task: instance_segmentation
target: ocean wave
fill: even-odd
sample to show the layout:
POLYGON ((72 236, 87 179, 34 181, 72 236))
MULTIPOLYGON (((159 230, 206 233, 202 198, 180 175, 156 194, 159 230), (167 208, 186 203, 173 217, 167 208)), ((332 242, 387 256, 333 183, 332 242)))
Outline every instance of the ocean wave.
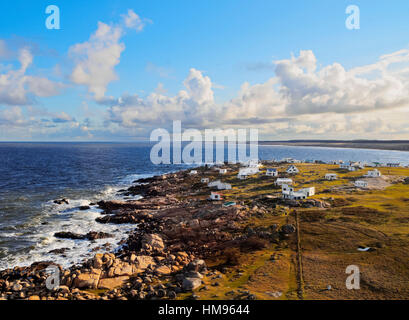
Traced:
MULTIPOLYGON (((100 191, 92 191, 84 198, 67 198, 68 204, 56 204, 52 198, 42 205, 41 215, 33 217, 30 221, 16 227, 8 226, 8 232, 2 232, 2 237, 6 238, 11 241, 16 240, 21 241, 25 240, 34 244, 12 254, 4 247, 0 248, 2 253, 2 259, 0 263, 0 269, 12 268, 16 266, 27 266, 37 261, 53 261, 66 267, 79 263, 94 255, 95 251, 104 252, 114 250, 130 231, 137 227, 133 224, 124 224, 120 226, 111 224, 100 224, 94 220, 101 216, 102 210, 98 206, 89 204, 102 200, 118 200, 124 198, 118 192, 122 189, 130 186, 135 180, 151 176, 147 174, 133 174, 120 179, 117 184, 104 186, 100 191), (91 241, 83 240, 61 239, 54 237, 55 233, 61 231, 71 232, 81 234, 85 234, 91 231, 98 231, 113 234, 112 238, 99 239, 91 241), (53 250, 66 249, 65 254, 53 253, 53 250), (88 210, 79 210, 80 206, 89 206, 88 210), (22 233, 20 228, 24 229, 22 233)), ((137 200, 141 197, 130 197, 137 200)))

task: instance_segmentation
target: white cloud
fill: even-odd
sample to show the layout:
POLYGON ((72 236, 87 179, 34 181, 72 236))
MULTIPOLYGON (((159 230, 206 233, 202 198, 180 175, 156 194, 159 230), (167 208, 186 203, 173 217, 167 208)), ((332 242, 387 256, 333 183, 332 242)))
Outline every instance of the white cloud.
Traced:
POLYGON ((96 100, 100 100, 104 98, 107 86, 109 83, 118 79, 114 69, 119 63, 121 54, 125 47, 122 43, 119 43, 122 31, 119 27, 113 27, 99 21, 97 31, 90 37, 89 41, 72 46, 69 51, 71 56, 76 60, 76 64, 71 75, 71 79, 74 83, 87 86, 89 92, 93 94, 96 100))
POLYGON ((345 70, 343 66, 338 63, 331 64, 317 71, 315 55, 310 51, 301 51, 299 57, 288 60, 277 61, 276 74, 280 84, 280 92, 289 99, 286 108, 286 112, 293 115, 334 112, 339 113, 347 113, 363 111, 372 111, 380 109, 391 109, 409 104, 409 79, 400 77, 388 69, 392 63, 404 62, 408 61, 409 53, 384 56, 376 64, 353 69, 349 71, 345 70), (380 73, 378 77, 363 77, 368 71, 380 73))
POLYGON ((185 88, 175 96, 167 96, 162 89, 152 93, 145 98, 134 96, 127 96, 119 99, 108 110, 108 119, 117 125, 128 128, 147 128, 159 125, 166 125, 172 120, 182 120, 185 126, 210 127, 248 126, 260 128, 261 133, 271 138, 278 137, 289 139, 296 137, 335 138, 343 137, 358 138, 365 137, 374 138, 374 135, 387 135, 393 132, 397 136, 408 133, 407 122, 409 99, 409 50, 403 50, 383 56, 374 64, 347 70, 338 62, 319 68, 317 60, 312 51, 301 51, 299 55, 285 60, 275 61, 275 76, 263 83, 251 85, 247 82, 243 84, 236 97, 225 103, 215 104, 212 81, 199 70, 191 69, 188 76, 183 83, 185 88))
POLYGON ((31 53, 28 49, 24 48, 20 50, 18 60, 20 64, 20 68, 15 70, 13 69, 9 70, 5 73, 0 74, 0 104, 13 105, 24 105, 32 103, 35 97, 47 97, 57 95, 62 87, 62 84, 51 81, 46 78, 28 75, 25 74, 27 70, 33 62, 33 57, 31 53))
MULTIPOLYGON (((75 65, 71 75, 71 79, 73 83, 87 86, 89 93, 93 94, 96 101, 104 101, 107 87, 112 81, 119 80, 114 68, 120 63, 120 57, 126 46, 120 40, 124 33, 124 27, 120 25, 109 25, 102 22, 98 22, 98 28, 88 41, 73 45, 69 50, 69 54, 75 60, 75 65)), ((127 15, 122 16, 126 27, 135 29, 141 32, 145 24, 132 10, 129 10, 127 15)))
POLYGON ((148 125, 161 124, 165 124, 173 120, 182 120, 187 124, 197 124, 201 125, 206 122, 206 117, 216 111, 214 101, 211 81, 209 77, 205 76, 198 70, 192 68, 184 82, 185 90, 181 90, 176 96, 166 96, 162 86, 144 99, 136 95, 121 97, 109 109, 109 120, 127 127, 131 127, 142 124, 148 125))
POLYGON ((134 10, 129 9, 126 15, 122 15, 123 20, 126 27, 132 29, 137 30, 135 31, 139 32, 143 30, 147 23, 152 23, 152 21, 148 19, 144 19, 140 18, 140 16, 133 11, 134 10))

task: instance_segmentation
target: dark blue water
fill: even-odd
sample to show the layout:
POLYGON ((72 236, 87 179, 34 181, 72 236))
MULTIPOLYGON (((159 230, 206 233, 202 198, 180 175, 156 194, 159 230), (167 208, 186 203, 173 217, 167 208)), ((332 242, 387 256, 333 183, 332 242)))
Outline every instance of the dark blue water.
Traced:
MULTIPOLYGON (((135 179, 187 168, 187 165, 154 165, 150 160, 151 144, 145 143, 0 143, 0 269, 17 265, 25 265, 38 260, 51 259, 65 265, 78 262, 90 255, 90 250, 109 242, 114 247, 133 226, 121 226, 99 225, 94 220, 101 214, 95 206, 87 211, 78 211, 76 207, 103 199, 114 199, 118 197, 117 190, 129 186, 135 179), (54 232, 62 230, 83 233, 93 230, 109 232, 115 234, 115 239, 104 239, 91 243, 87 241, 59 240, 53 237, 54 232), (67 257, 50 254, 51 249, 68 248, 67 257), (55 205, 53 199, 69 198, 69 205, 55 205)), ((374 150, 273 146, 259 146, 259 158, 265 160, 291 157, 296 159, 369 161, 409 163, 409 153, 405 152, 374 150)))

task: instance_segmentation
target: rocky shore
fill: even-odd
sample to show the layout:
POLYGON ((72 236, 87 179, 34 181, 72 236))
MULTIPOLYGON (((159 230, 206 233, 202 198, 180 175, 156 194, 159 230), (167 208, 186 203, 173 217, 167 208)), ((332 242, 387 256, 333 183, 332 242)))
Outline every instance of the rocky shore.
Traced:
MULTIPOLYGON (((265 238, 271 241, 278 241, 283 234, 294 232, 294 228, 290 226, 257 232, 253 230, 244 230, 243 223, 251 215, 266 212, 261 206, 251 208, 243 203, 225 208, 220 202, 209 202, 206 197, 210 192, 205 184, 201 184, 198 176, 192 177, 186 171, 135 181, 134 185, 127 190, 122 190, 123 196, 140 195, 144 197, 137 201, 102 201, 98 203, 104 214, 96 220, 101 223, 133 223, 137 225, 134 230, 114 253, 96 253, 93 259, 67 269, 57 266, 60 271, 60 286, 52 290, 47 289, 46 281, 49 276, 46 272, 47 267, 55 264, 49 261, 35 263, 28 267, 17 267, 0 272, 0 299, 56 300, 115 299, 175 299, 179 294, 189 292, 198 288, 207 289, 203 284, 202 277, 209 277, 214 280, 212 285, 217 286, 217 279, 223 276, 223 270, 207 268, 205 260, 230 247, 257 245, 258 239, 265 238)), ((89 240, 111 237, 103 232, 92 231, 84 235, 61 231, 56 233, 54 237, 89 240)), ((199 168, 200 174, 210 176, 215 174, 211 168, 199 168)), ((256 298, 249 292, 243 292, 240 297, 251 299, 256 298)), ((66 254, 65 250, 61 250, 57 253, 66 254)), ((195 299, 199 297, 192 294, 191 298, 195 299)))

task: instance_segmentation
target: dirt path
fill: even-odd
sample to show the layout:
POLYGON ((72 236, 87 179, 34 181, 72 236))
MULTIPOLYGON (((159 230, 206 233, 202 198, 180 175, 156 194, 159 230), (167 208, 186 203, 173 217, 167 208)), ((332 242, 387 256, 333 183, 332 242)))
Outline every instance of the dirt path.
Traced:
POLYGON ((300 228, 299 215, 297 211, 295 211, 296 232, 297 254, 296 252, 297 266, 297 283, 298 287, 297 291, 298 295, 298 298, 302 300, 304 297, 304 286, 303 273, 302 254, 301 245, 300 228))

